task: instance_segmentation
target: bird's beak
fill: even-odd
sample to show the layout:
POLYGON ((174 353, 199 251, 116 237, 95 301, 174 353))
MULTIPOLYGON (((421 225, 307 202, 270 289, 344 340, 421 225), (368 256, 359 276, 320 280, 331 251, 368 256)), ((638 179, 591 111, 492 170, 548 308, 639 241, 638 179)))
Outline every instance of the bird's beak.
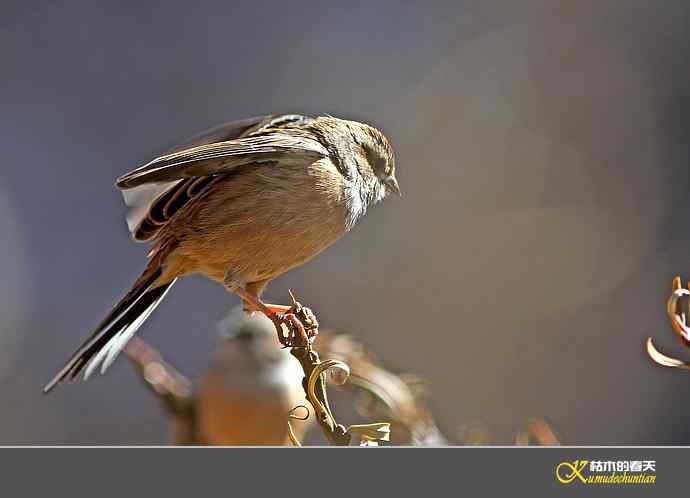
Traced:
POLYGON ((385 181, 385 183, 388 189, 393 192, 397 194, 398 196, 402 196, 402 193, 399 186, 397 179, 395 177, 391 177, 385 181))

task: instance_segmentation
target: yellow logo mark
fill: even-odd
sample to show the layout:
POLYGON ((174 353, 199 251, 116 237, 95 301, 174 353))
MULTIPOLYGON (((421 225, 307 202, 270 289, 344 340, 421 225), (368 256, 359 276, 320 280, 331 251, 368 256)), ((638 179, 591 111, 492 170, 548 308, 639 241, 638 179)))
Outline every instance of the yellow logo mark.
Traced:
POLYGON ((589 462, 586 460, 576 460, 572 462, 561 462, 556 468, 556 476, 559 481, 564 484, 568 484, 572 482, 578 477, 583 483, 587 483, 586 478, 581 474, 589 462))

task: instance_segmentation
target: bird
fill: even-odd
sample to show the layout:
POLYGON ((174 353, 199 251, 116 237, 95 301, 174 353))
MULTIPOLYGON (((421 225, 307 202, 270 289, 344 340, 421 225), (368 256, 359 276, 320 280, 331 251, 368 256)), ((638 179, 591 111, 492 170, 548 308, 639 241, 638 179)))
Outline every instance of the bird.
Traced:
POLYGON ((302 440, 308 429, 314 422, 314 417, 304 417, 311 411, 304 405, 305 393, 301 384, 304 374, 300 366, 286 349, 280 349, 271 321, 261 314, 245 315, 241 309, 234 308, 220 324, 221 333, 212 363, 200 377, 196 394, 196 426, 198 438, 203 444, 226 445, 291 445, 285 414, 289 414, 290 426, 298 440, 302 440))
POLYGON ((46 393, 63 381, 76 379, 82 372, 86 380, 99 367, 103 374, 179 278, 191 274, 199 274, 219 283, 242 299, 246 312, 260 311, 272 320, 284 347, 297 345, 293 334, 281 334, 283 324, 290 332, 304 327, 290 311, 293 307, 263 303, 261 294, 270 281, 315 257, 342 237, 364 216, 369 208, 392 194, 402 195, 396 175, 395 156, 390 140, 379 130, 367 124, 326 115, 281 114, 257 117, 226 123, 196 135, 164 154, 115 180, 128 208, 127 223, 134 241, 152 242, 148 265, 129 290, 44 388, 46 393))
POLYGON ((233 308, 218 325, 219 334, 212 362, 195 381, 190 380, 169 363, 154 347, 136 336, 131 339, 123 351, 133 364, 145 386, 161 403, 172 423, 175 445, 292 445, 290 433, 300 442, 314 421, 314 417, 308 417, 309 410, 304 403, 305 392, 302 385, 303 371, 287 349, 280 349, 272 322, 261 314, 245 314, 240 306, 233 308))

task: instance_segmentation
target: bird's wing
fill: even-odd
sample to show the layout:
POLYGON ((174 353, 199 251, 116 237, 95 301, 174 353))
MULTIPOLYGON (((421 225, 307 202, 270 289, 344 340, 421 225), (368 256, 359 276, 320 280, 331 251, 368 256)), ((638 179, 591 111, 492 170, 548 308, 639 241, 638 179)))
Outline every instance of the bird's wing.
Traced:
MULTIPOLYGON (((157 178, 166 178, 155 180, 144 180, 137 176, 137 187, 123 187, 123 195, 128 209, 126 217, 129 229, 135 240, 145 241, 155 236, 158 231, 177 210, 210 186, 212 177, 207 176, 177 177, 175 166, 167 165, 164 175, 159 169, 157 178)), ((145 178, 148 174, 147 167, 151 166, 155 169, 161 166, 159 161, 164 158, 185 156, 186 152, 204 146, 232 142, 238 139, 258 135, 270 129, 279 129, 287 125, 302 124, 311 120, 310 117, 298 115, 270 115, 230 122, 205 131, 177 145, 163 156, 132 172, 118 180, 118 184, 125 178, 142 173, 145 178)), ((186 163, 185 171, 190 172, 192 164, 186 163)), ((204 167, 208 168, 210 159, 204 159, 208 162, 204 167)))
POLYGON ((253 135, 260 133, 269 128, 279 128, 287 125, 302 124, 311 121, 313 118, 307 116, 292 114, 284 115, 268 115, 249 118, 228 122, 206 130, 176 145, 165 154, 167 154, 202 145, 227 141, 253 135))
POLYGON ((144 184, 166 182, 187 178, 227 173, 240 166, 248 164, 258 164, 270 162, 315 160, 328 154, 327 149, 316 140, 302 136, 275 131, 264 135, 251 136, 193 147, 162 156, 117 179, 117 186, 122 189, 133 188, 144 184))

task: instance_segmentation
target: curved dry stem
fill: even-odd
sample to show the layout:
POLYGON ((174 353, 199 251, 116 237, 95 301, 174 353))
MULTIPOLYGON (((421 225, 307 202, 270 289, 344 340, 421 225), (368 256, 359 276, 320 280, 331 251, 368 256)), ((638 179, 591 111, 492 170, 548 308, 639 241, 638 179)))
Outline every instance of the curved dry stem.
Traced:
POLYGON ((647 352, 650 358, 656 363, 661 366, 675 368, 690 369, 690 362, 686 362, 666 355, 657 350, 652 341, 652 337, 648 337, 646 343, 647 352))
POLYGON ((326 404, 322 403, 318 397, 315 389, 318 382, 323 374, 330 369, 338 369, 344 377, 340 383, 341 384, 345 383, 350 374, 350 370, 347 364, 338 360, 327 360, 316 365, 308 378, 307 387, 307 395, 308 399, 313 406, 318 414, 326 413, 332 418, 334 418, 330 407, 326 404))

